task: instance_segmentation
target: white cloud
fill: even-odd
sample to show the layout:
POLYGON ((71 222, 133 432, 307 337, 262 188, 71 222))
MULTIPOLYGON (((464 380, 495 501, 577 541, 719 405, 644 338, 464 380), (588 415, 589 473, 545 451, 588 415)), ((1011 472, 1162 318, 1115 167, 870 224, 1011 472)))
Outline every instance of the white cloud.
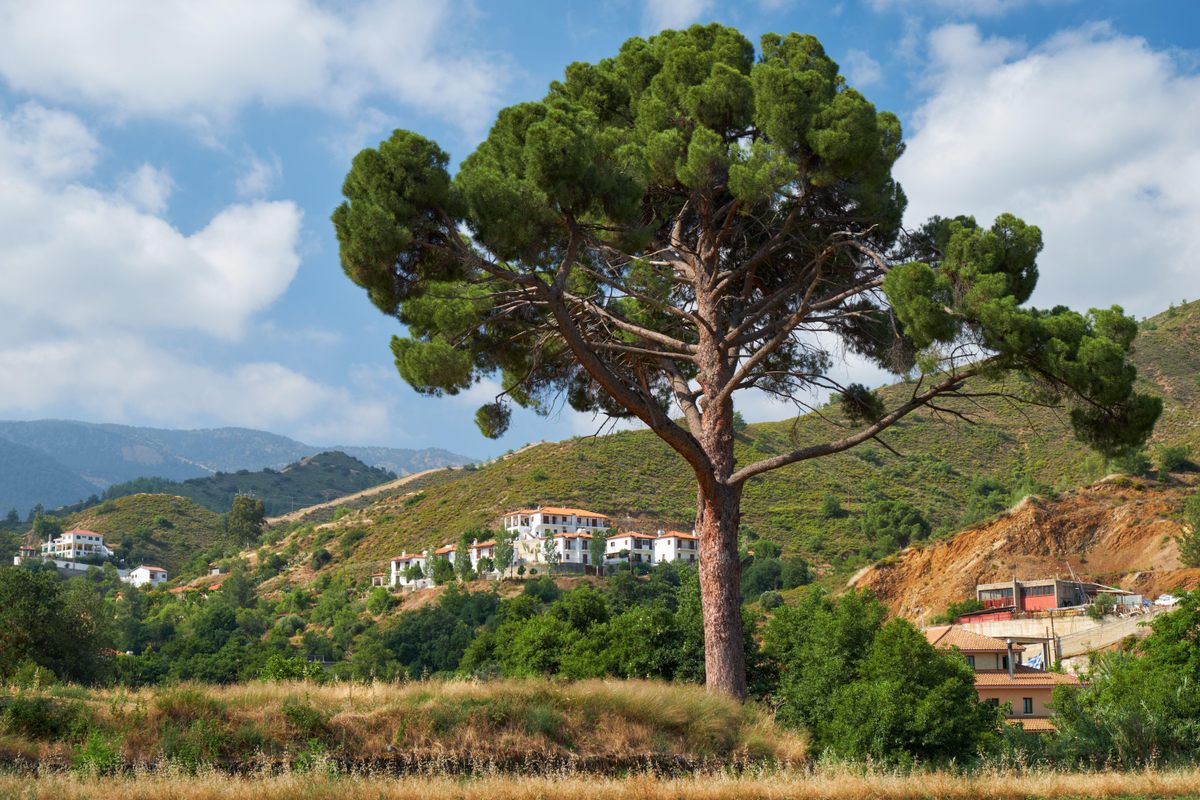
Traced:
POLYGON ((859 89, 880 83, 882 77, 882 70, 880 64, 865 51, 856 49, 852 49, 847 52, 843 62, 843 70, 852 85, 859 89))
POLYGON ((1040 260, 1041 278, 1034 300, 1041 305, 1062 303, 1081 308, 1119 303, 1139 315, 1154 313, 1175 299, 1200 296, 1200 156, 1195 132, 1200 129, 1200 77, 1184 69, 1169 53, 1152 49, 1143 39, 1117 35, 1102 25, 1063 33, 1030 50, 1005 39, 983 39, 972 26, 951 26, 934 31, 929 41, 934 64, 929 79, 930 96, 914 115, 915 132, 895 170, 911 201, 907 222, 915 225, 932 214, 970 213, 986 224, 999 212, 1010 211, 1043 229, 1046 245, 1040 260))
POLYGON ((149 214, 160 215, 166 210, 170 195, 175 187, 174 181, 166 171, 158 169, 148 164, 143 164, 136 170, 121 177, 118 187, 118 195, 136 208, 149 214))
POLYGON ((934 11, 948 14, 958 17, 998 17, 1025 7, 1037 5, 1055 5, 1076 2, 1078 0, 869 0, 869 5, 876 11, 902 10, 907 11, 934 11))
MULTIPOLYGON (((219 211, 197 232, 182 232, 162 216, 173 183, 167 174, 147 164, 118 178, 112 191, 93 184, 99 144, 75 116, 29 103, 0 117, 0 308, 0 371, 6 389, 0 393, 0 416, 70 416, 177 426, 227 424, 283 429, 302 438, 365 442, 393 435, 385 402, 357 397, 345 388, 327 386, 283 365, 260 359, 213 368, 201 354, 237 343, 256 316, 287 289, 297 269, 301 213, 291 202, 234 204, 219 211)), ((337 344, 337 334, 307 328, 296 333, 310 349, 314 343, 337 344)))
POLYGON ((669 28, 681 28, 700 21, 703 16, 712 10, 712 0, 646 0, 643 16, 644 27, 652 33, 669 28))
POLYGON ((272 153, 266 160, 253 154, 247 161, 244 172, 238 177, 235 183, 235 188, 238 194, 243 197, 261 197, 270 191, 282 176, 282 165, 278 157, 272 153))
POLYGON ((506 72, 503 65, 458 41, 463 10, 455 3, 375 0, 359 6, 323 5, 311 0, 214 0, 200 4, 184 0, 162 0, 150 4, 129 0, 95 3, 72 0, 0 0, 0 74, 16 89, 63 102, 82 102, 117 114, 189 119, 201 125, 226 118, 245 105, 301 105, 344 110, 354 108, 364 97, 379 94, 445 118, 470 130, 489 119, 506 72))
POLYGON ((0 297, 0 314, 25 328, 89 330, 97 328, 194 330, 226 337, 238 336, 250 316, 266 307, 287 288, 297 269, 301 212, 291 201, 232 205, 220 211, 199 231, 186 235, 161 216, 170 188, 170 177, 147 165, 121 179, 115 193, 85 183, 94 164, 95 145, 78 119, 28 103, 9 116, 0 116, 0 282, 7 290, 0 297))
POLYGON ((378 442, 382 435, 392 433, 387 406, 380 401, 357 400, 345 389, 326 386, 277 363, 253 362, 222 370, 197 364, 135 336, 116 334, 96 339, 87 337, 47 339, 19 347, 0 347, 0 373, 7 377, 5 393, 0 393, 0 413, 9 416, 40 416, 61 409, 68 414, 112 421, 174 426, 236 425, 286 431, 308 441, 378 442))

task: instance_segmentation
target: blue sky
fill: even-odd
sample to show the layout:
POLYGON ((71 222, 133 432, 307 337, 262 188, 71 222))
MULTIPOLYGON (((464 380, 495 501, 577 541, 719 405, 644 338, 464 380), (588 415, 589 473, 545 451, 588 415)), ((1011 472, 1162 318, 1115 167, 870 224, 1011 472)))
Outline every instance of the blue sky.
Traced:
MULTIPOLYGON (((439 446, 481 457, 529 442, 594 432, 599 422, 570 412, 546 419, 519 412, 507 437, 490 443, 473 428, 472 411, 496 391, 486 383, 457 398, 420 398, 395 375, 387 343, 399 324, 377 313, 341 272, 329 219, 352 155, 403 126, 431 136, 459 161, 480 141, 499 107, 540 96, 570 61, 608 57, 629 37, 713 19, 737 27, 754 41, 764 32, 816 33, 853 85, 904 121, 909 150, 895 168, 910 197, 910 223, 935 214, 972 213, 985 220, 1009 210, 1042 227, 1047 241, 1036 304, 1119 305, 1142 317, 1200 292, 1200 3, 1122 0, 847 0, 595 0, 591 2, 314 2, 307 0, 108 2, 0 2, 0 419, 68 418, 176 427, 250 425, 320 444, 439 446)), ((740 405, 751 420, 789 417, 791 409, 748 395, 740 405)), ((846 372, 874 384, 885 379, 852 362, 846 372)))

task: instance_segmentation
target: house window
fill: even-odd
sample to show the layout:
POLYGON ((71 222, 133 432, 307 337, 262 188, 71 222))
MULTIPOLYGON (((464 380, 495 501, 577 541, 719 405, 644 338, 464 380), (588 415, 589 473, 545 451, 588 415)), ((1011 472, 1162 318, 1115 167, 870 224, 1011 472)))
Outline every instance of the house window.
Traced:
POLYGON ((968 664, 974 669, 976 665, 975 656, 971 655, 966 655, 966 659, 968 664))
POLYGON ((1025 697, 1023 700, 1023 714, 1028 715, 1033 714, 1033 699, 1029 697, 1025 697))

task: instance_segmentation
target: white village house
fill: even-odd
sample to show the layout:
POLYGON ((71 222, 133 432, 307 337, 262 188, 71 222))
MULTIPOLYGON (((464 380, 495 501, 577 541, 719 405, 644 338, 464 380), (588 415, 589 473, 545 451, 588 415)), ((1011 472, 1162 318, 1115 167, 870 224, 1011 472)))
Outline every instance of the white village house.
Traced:
POLYGON ((61 560, 75 560, 88 557, 110 558, 114 554, 104 543, 103 535, 95 532, 81 529, 73 529, 43 543, 40 549, 42 558, 61 560))
MULTIPOLYGON (((501 526, 513 540, 514 553, 513 566, 547 564, 546 542, 551 541, 560 566, 575 567, 577 571, 592 565, 590 548, 593 535, 607 535, 614 529, 608 516, 582 509, 550 506, 506 512, 501 518, 501 526)), ((698 537, 692 533, 659 529, 655 534, 620 532, 607 536, 604 564, 625 563, 655 565, 669 562, 698 563, 698 537)), ((445 557, 452 565, 457 561, 457 544, 446 544, 434 550, 411 554, 405 552, 389 561, 388 585, 421 588, 431 585, 429 578, 432 559, 445 557), (424 577, 412 578, 407 575, 411 566, 419 568, 424 577)), ((467 548, 472 568, 477 570, 483 558, 495 560, 497 541, 490 539, 482 542, 476 540, 467 548)), ((494 568, 489 574, 493 577, 499 574, 494 568)))
POLYGON ((149 586, 153 588, 168 580, 168 574, 166 570, 157 566, 141 565, 130 571, 127 577, 122 579, 136 587, 142 587, 149 586))

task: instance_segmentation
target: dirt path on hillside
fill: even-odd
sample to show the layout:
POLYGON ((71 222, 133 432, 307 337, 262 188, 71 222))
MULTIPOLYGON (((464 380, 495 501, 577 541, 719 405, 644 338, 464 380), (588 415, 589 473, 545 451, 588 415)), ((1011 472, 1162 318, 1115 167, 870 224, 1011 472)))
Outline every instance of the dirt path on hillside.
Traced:
MULTIPOLYGON (((361 491, 309 506, 278 516, 265 518, 265 522, 268 526, 283 523, 298 521, 315 512, 332 509, 362 499, 393 492, 417 480, 439 472, 447 472, 465 469, 462 467, 441 467, 410 474, 389 482, 370 487, 361 491)), ((485 463, 484 465, 507 459, 545 443, 538 441, 485 463)))

